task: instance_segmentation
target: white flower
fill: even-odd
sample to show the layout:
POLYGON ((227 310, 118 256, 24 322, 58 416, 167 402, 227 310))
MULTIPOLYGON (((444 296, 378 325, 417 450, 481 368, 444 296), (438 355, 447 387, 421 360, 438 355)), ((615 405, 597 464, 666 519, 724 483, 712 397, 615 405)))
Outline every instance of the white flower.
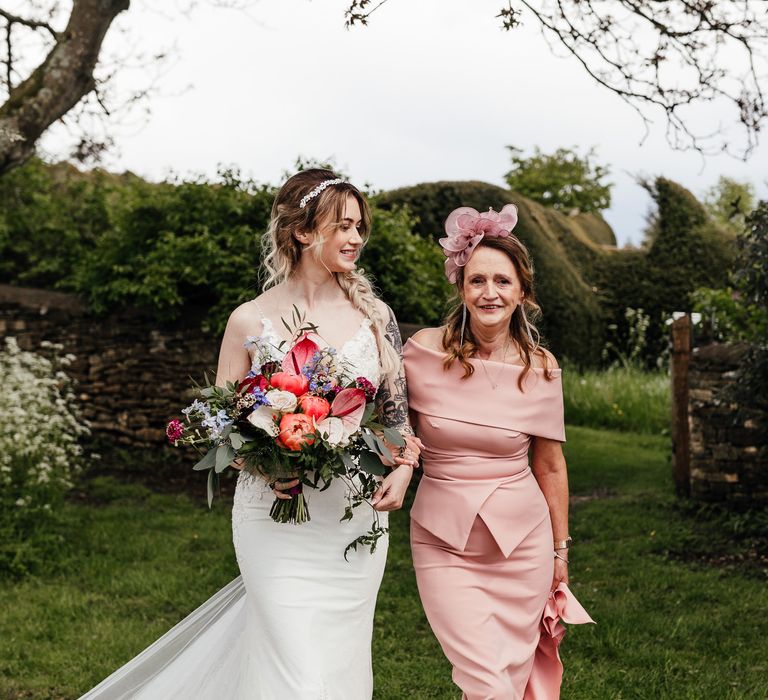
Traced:
POLYGON ((333 447, 338 446, 345 446, 349 439, 349 435, 345 429, 344 423, 340 418, 334 417, 328 417, 316 424, 317 428, 324 440, 333 447))
POLYGON ((276 436, 280 433, 275 421, 279 414, 275 411, 273 407, 267 406, 260 406, 248 416, 247 420, 255 427, 263 430, 272 436, 276 436))
POLYGON ((293 393, 280 390, 274 389, 266 392, 266 397, 272 408, 283 413, 293 412, 297 405, 297 398, 293 393))

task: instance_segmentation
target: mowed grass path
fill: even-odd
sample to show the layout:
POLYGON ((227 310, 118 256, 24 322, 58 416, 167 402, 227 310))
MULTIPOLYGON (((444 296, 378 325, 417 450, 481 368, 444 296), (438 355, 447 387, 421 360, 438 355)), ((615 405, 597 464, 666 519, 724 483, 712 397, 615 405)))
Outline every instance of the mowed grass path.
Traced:
MULTIPOLYGON (((571 427, 566 448, 571 473, 573 554, 572 589, 599 624, 572 627, 562 649, 565 665, 564 700, 593 698, 695 700, 768 697, 766 582, 739 573, 683 563, 667 552, 681 552, 694 535, 694 524, 672 500, 667 439, 571 427)), ((68 505, 66 516, 71 532, 69 552, 60 573, 47 579, 1 584, 0 653, 0 698, 73 699, 154 640, 237 573, 231 546, 227 504, 221 503, 211 511, 191 497, 154 494, 144 487, 97 480, 87 488, 93 505, 68 505)), ((407 515, 403 510, 393 515, 390 557, 378 604, 374 637, 375 699, 433 698, 459 700, 447 665, 420 609, 408 548, 407 515)))

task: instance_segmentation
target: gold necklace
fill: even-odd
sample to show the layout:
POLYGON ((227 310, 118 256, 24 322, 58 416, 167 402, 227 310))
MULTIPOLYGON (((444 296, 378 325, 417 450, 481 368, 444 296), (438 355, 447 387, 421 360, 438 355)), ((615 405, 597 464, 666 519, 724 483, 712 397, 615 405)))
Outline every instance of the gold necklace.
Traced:
POLYGON ((478 356, 485 373, 491 386, 494 391, 498 388, 500 377, 503 371, 508 349, 509 349, 509 338, 508 336, 504 346, 503 360, 502 359, 500 368, 496 375, 495 381, 491 379, 491 376, 488 370, 484 359, 478 356))

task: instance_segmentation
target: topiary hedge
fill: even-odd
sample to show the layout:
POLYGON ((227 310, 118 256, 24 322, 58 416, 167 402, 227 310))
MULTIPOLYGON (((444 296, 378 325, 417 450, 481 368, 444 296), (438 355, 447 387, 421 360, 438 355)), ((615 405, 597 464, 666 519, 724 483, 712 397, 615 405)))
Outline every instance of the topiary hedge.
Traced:
MULTIPOLYGON (((204 325, 220 331, 232 307, 258 293, 257 269, 261 234, 266 228, 275 188, 241 179, 236 172, 223 171, 215 181, 193 180, 152 184, 130 174, 118 176, 100 171, 83 173, 68 165, 53 166, 34 160, 0 178, 0 282, 73 291, 81 295, 96 313, 133 305, 162 321, 206 309, 204 325)), ((374 232, 361 260, 402 322, 433 325, 442 318, 449 289, 442 276, 443 256, 435 240, 443 235, 444 217, 457 206, 498 209, 511 200, 520 206, 520 221, 516 230, 531 252, 537 276, 537 296, 545 314, 540 327, 555 353, 583 366, 597 364, 607 339, 618 344, 627 333, 626 307, 641 308, 651 317, 645 358, 650 364, 667 346, 664 318, 675 310, 691 310, 691 292, 700 286, 723 287, 734 255, 733 237, 712 222, 703 206, 684 188, 662 177, 650 188, 659 208, 648 248, 643 250, 617 250, 606 243, 614 239, 609 227, 600 217, 585 215, 572 217, 532 202, 501 187, 479 182, 436 182, 381 193, 374 198, 374 232)))
POLYGON ((548 344, 557 356, 566 356, 576 364, 593 365, 599 358, 604 332, 603 315, 591 287, 582 276, 579 256, 574 256, 570 248, 585 248, 584 256, 598 253, 598 248, 582 230, 574 227, 572 218, 526 199, 501 187, 475 181, 465 182, 436 182, 390 191, 377 196, 375 204, 383 209, 406 205, 418 219, 413 230, 434 241, 444 235, 443 224, 447 214, 458 206, 470 206, 481 212, 491 207, 498 211, 505 204, 513 202, 519 207, 519 222, 514 231, 528 248, 533 260, 536 277, 536 296, 543 310, 543 318, 539 326, 548 344))
POLYGON ((650 245, 646 250, 620 250, 599 257, 595 270, 595 279, 600 291, 600 301, 607 314, 619 327, 618 334, 626 333, 622 313, 626 307, 641 308, 650 318, 647 341, 646 359, 650 361, 665 353, 668 343, 665 321, 674 311, 692 311, 691 294, 700 286, 725 286, 736 251, 733 234, 719 227, 709 216, 703 205, 685 188, 665 178, 657 178, 649 190, 658 207, 649 235, 650 245))

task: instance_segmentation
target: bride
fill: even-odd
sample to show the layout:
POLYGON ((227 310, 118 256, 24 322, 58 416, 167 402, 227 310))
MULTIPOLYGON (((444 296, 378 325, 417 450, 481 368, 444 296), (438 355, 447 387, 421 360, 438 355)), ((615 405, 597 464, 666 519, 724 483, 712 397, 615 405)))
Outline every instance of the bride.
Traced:
MULTIPOLYGON (((263 479, 241 471, 237 483, 232 514, 233 540, 241 575, 155 643, 84 696, 80 700, 182 700, 363 700, 372 698, 371 640, 374 609, 387 555, 387 540, 380 541, 374 553, 363 547, 342 556, 347 544, 369 531, 372 513, 360 506, 352 519, 342 523, 347 485, 335 479, 327 490, 305 489, 312 520, 300 525, 275 523, 269 514, 274 492, 279 497, 297 482, 269 484, 263 479)), ((370 283, 355 264, 369 233, 370 211, 360 191, 328 170, 312 169, 296 173, 281 187, 273 206, 264 263, 268 275, 263 294, 232 311, 221 344, 216 384, 240 380, 266 356, 279 362, 291 340, 285 324, 296 307, 353 376, 364 376, 377 388, 376 401, 379 420, 407 436, 407 447, 395 457, 395 466, 383 480, 372 502, 386 528, 386 511, 400 508, 420 450, 409 429, 400 335, 393 312, 374 294, 370 283)))

